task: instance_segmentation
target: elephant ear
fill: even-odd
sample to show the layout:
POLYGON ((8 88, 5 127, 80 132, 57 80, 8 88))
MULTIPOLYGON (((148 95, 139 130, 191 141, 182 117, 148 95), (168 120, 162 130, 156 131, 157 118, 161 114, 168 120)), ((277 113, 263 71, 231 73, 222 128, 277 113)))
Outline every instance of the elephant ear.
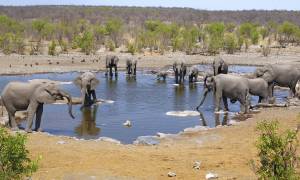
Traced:
POLYGON ((91 80, 91 89, 96 89, 97 86, 100 82, 98 79, 94 78, 91 80))
POLYGON ((225 69, 226 64, 225 63, 223 59, 221 59, 220 62, 221 71, 224 71, 225 69))
POLYGON ((43 85, 36 89, 36 90, 33 95, 34 98, 37 102, 42 103, 48 104, 56 102, 55 101, 55 96, 54 98, 55 93, 51 91, 53 91, 53 86, 55 85, 47 85, 43 86, 43 85))
POLYGON ((82 80, 81 76, 80 76, 76 78, 73 82, 75 85, 81 88, 82 86, 82 80))

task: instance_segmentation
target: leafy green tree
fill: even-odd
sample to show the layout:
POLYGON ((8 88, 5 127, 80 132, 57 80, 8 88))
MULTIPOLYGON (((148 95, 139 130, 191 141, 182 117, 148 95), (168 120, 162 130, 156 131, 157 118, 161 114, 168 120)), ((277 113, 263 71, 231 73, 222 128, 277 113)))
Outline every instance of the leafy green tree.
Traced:
POLYGON ((258 149, 258 155, 260 160, 257 168, 253 160, 252 162, 253 168, 259 176, 259 179, 285 180, 287 179, 291 180, 300 178, 296 171, 297 163, 299 162, 299 158, 297 155, 297 149, 298 145, 297 134, 298 130, 296 131, 288 130, 281 134, 279 132, 279 125, 278 121, 266 122, 268 121, 263 121, 258 124, 257 129, 259 131, 260 135, 256 145, 258 149))
POLYGON ((220 49, 223 48, 224 35, 225 29, 225 25, 222 23, 211 23, 213 24, 209 24, 206 28, 207 33, 208 32, 209 37, 208 52, 213 55, 218 54, 220 49))
POLYGON ((42 20, 34 20, 32 23, 32 28, 37 31, 37 32, 40 37, 41 39, 42 37, 42 33, 47 23, 46 21, 42 20))
POLYGON ((40 158, 36 160, 32 161, 28 156, 29 153, 25 146, 26 140, 26 135, 23 135, 19 133, 12 135, 5 130, 4 128, 0 128, 0 179, 4 180, 8 180, 23 179, 27 176, 31 176, 32 174, 33 173, 37 171, 38 167, 38 161, 40 158))
POLYGON ((237 41, 235 35, 232 33, 228 33, 230 34, 226 34, 224 38, 224 48, 228 54, 233 54, 237 47, 237 41))
POLYGON ((300 28, 296 25, 290 22, 287 22, 287 21, 282 24, 278 26, 278 32, 282 41, 293 42, 295 39, 296 33, 299 29, 300 28))
POLYGON ((119 47, 119 39, 121 35, 122 27, 123 24, 121 20, 117 19, 110 19, 112 20, 108 20, 105 25, 107 34, 108 34, 114 43, 115 45, 115 47, 119 47))
POLYGON ((83 52, 88 55, 94 50, 94 36, 92 32, 88 31, 84 32, 84 33, 80 43, 80 47, 83 52))
POLYGON ((262 37, 262 39, 265 39, 268 35, 269 37, 269 32, 268 28, 264 27, 261 27, 259 30, 259 32, 262 37))

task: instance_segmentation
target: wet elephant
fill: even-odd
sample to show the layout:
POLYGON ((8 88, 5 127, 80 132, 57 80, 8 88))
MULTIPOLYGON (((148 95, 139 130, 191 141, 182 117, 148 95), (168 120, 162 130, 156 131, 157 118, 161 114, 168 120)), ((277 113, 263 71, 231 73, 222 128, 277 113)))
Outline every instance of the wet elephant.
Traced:
POLYGON ((137 60, 129 59, 126 60, 126 65, 127 75, 131 75, 136 76, 137 62, 137 60))
POLYGON ((111 77, 113 76, 113 72, 112 70, 114 67, 115 73, 115 77, 118 76, 118 70, 116 69, 118 69, 117 65, 118 67, 119 58, 117 56, 113 55, 107 55, 106 58, 106 71, 105 75, 107 76, 109 72, 109 76, 111 77))
POLYGON ((239 101, 241 105, 241 110, 245 113, 247 113, 249 109, 250 101, 249 97, 250 98, 248 81, 247 79, 243 77, 226 74, 220 74, 216 76, 208 75, 206 75, 204 79, 204 89, 203 96, 199 104, 196 109, 199 110, 200 106, 202 105, 206 97, 208 92, 213 91, 214 94, 215 112, 220 110, 220 105, 221 99, 223 100, 225 111, 229 111, 227 99, 228 97, 232 103, 239 101))
POLYGON ((175 82, 176 84, 180 84, 184 82, 184 78, 186 75, 187 71, 187 67, 184 62, 179 62, 175 61, 173 64, 173 69, 175 76, 175 82))
POLYGON ((32 81, 34 82, 11 82, 6 85, 1 95, 1 99, 2 103, 6 108, 9 116, 9 123, 10 127, 14 130, 18 130, 17 124, 15 120, 15 115, 16 111, 22 111, 27 110, 28 114, 27 123, 25 131, 30 132, 32 131, 33 117, 36 116, 35 127, 35 131, 41 131, 41 121, 43 110, 43 105, 53 103, 57 100, 63 100, 65 97, 68 101, 69 109, 69 113, 72 118, 74 118, 72 111, 72 99, 70 95, 66 92, 60 89, 57 84, 49 82, 32 81))
POLYGON ((219 74, 227 74, 228 72, 228 66, 226 62, 220 57, 216 57, 215 59, 214 57, 213 66, 212 64, 213 68, 214 76, 218 75, 219 74))

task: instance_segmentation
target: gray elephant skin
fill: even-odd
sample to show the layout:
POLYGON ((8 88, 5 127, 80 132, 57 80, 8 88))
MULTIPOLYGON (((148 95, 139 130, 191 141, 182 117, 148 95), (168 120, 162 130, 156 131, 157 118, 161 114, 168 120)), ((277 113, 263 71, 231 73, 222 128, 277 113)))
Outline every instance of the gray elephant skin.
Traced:
POLYGON ((262 78, 255 78, 253 79, 248 79, 249 89, 249 93, 252 95, 258 96, 259 98, 258 103, 264 102, 262 103, 267 103, 269 98, 268 93, 268 83, 262 78))
POLYGON ((112 77, 113 75, 112 68, 114 68, 115 74, 115 76, 118 76, 118 72, 117 67, 118 69, 117 65, 118 67, 119 58, 117 56, 113 55, 107 55, 106 58, 106 71, 105 75, 107 76, 109 71, 109 76, 112 77))
POLYGON ((129 59, 127 59, 126 62, 126 66, 127 74, 130 75, 136 76, 137 62, 137 60, 129 59))
POLYGON ((296 85, 295 88, 295 94, 296 92, 295 96, 299 98, 297 99, 300 99, 300 80, 298 80, 296 85))
POLYGON ((91 72, 85 72, 79 76, 73 81, 76 86, 80 88, 81 94, 82 103, 82 107, 90 106, 96 102, 97 101, 96 92, 96 88, 98 85, 99 84, 99 80, 97 79, 95 74, 91 72))
POLYGON ((261 67, 256 69, 255 73, 254 73, 256 77, 260 77, 264 79, 268 82, 269 88, 269 97, 273 97, 274 84, 283 87, 289 87, 294 96, 296 94, 295 89, 297 82, 300 78, 300 70, 299 70, 295 67, 291 65, 267 65, 263 67, 261 67))
POLYGON ((203 103, 207 95, 207 93, 213 90, 214 94, 215 111, 219 111, 220 109, 220 105, 221 99, 223 99, 224 107, 225 107, 225 111, 229 111, 227 99, 228 98, 230 99, 232 103, 239 101, 241 105, 241 111, 244 111, 244 113, 247 113, 250 105, 249 98, 250 97, 249 90, 248 80, 245 78, 238 76, 231 75, 227 74, 220 74, 216 76, 206 75, 204 81, 204 89, 203 96, 199 104, 196 109, 199 110, 199 108, 203 103))
POLYGON ((189 81, 190 83, 195 82, 197 82, 197 80, 199 72, 198 68, 196 66, 192 66, 189 71, 188 77, 189 75, 189 81))
POLYGON ((227 74, 228 72, 228 66, 226 62, 220 57, 215 57, 217 58, 214 58, 213 64, 213 68, 214 76, 218 75, 219 74, 227 74))
POLYGON ((184 82, 184 78, 186 75, 187 71, 187 67, 184 62, 177 62, 177 61, 173 63, 173 69, 175 76, 175 83, 178 84, 182 83, 184 82))
POLYGON ((43 111, 43 105, 53 103, 57 100, 63 100, 65 97, 68 101, 69 111, 70 116, 74 119, 74 117, 72 114, 72 99, 70 95, 66 92, 62 90, 54 83, 38 81, 32 82, 11 82, 6 85, 1 95, 2 104, 4 105, 8 113, 9 117, 9 124, 13 131, 19 129, 15 120, 15 115, 16 111, 22 111, 27 110, 28 113, 27 124, 25 131, 30 132, 32 131, 32 127, 33 119, 34 115, 36 115, 35 130, 41 131, 40 124, 41 126, 41 119, 43 111))

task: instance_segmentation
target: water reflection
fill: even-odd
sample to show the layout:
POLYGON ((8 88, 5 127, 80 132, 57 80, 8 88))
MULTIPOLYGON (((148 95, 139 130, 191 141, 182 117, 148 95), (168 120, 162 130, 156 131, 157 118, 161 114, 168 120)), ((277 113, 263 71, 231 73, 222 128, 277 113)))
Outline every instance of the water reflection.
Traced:
POLYGON ((127 73, 126 77, 126 81, 129 82, 135 82, 136 80, 136 76, 132 75, 128 75, 127 73))
POLYGON ((76 134, 80 137, 87 138, 90 136, 98 136, 101 130, 101 129, 96 126, 96 119, 98 107, 98 105, 95 105, 91 107, 86 107, 82 109, 82 118, 81 122, 75 129, 76 134))
MULTIPOLYGON (((229 114, 227 113, 222 114, 216 113, 214 113, 215 122, 215 126, 221 125, 223 126, 228 125, 229 118, 229 114)), ((198 111, 200 114, 200 119, 202 122, 202 126, 208 126, 206 119, 203 112, 199 111, 198 111)))

